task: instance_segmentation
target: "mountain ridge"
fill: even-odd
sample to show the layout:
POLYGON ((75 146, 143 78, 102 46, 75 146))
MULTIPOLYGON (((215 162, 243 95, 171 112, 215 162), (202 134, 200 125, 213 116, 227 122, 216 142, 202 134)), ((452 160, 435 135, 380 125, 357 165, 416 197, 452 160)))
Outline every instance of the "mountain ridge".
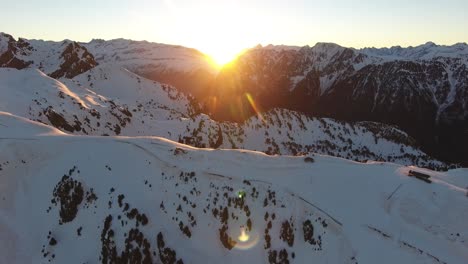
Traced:
POLYGON ((179 142, 198 147, 225 148, 236 148, 256 150, 270 154, 297 155, 314 152, 336 156, 364 162, 368 160, 385 160, 409 165, 414 164, 435 169, 444 170, 456 166, 434 159, 419 149, 418 144, 407 134, 390 126, 370 122, 346 123, 324 118, 311 118, 297 112, 281 109, 275 109, 251 118, 240 124, 227 122, 218 122, 201 113, 195 101, 172 87, 146 79, 124 69, 102 64, 72 79, 62 78, 60 82, 35 69, 0 69, 0 95, 3 99, 0 103, 0 110, 12 113, 59 128, 64 132, 82 135, 135 136, 162 136, 179 142))
MULTIPOLYGON (((468 58, 468 45, 459 43, 452 46, 443 46, 427 43, 416 47, 381 49, 355 49, 343 47, 332 43, 318 43, 312 47, 295 47, 277 46, 257 47, 249 50, 232 63, 227 65, 218 72, 200 51, 179 46, 122 39, 107 41, 95 40, 85 43, 67 41, 57 42, 20 39, 16 40, 10 35, 0 34, 0 50, 5 50, 0 56, 0 66, 19 68, 34 67, 65 82, 99 67, 100 64, 124 68, 148 79, 170 84, 185 93, 194 95, 191 105, 204 104, 196 109, 219 121, 233 121, 242 122, 256 114, 247 98, 248 93, 262 112, 279 107, 303 113, 310 116, 329 117, 350 122, 372 121, 390 124, 406 131, 423 146, 424 151, 447 162, 466 163, 464 145, 468 146, 468 141, 464 140, 463 130, 467 129, 468 109, 468 80, 463 79, 467 72, 468 58), (213 108, 212 101, 218 102, 213 108)), ((93 83, 87 82, 88 87, 92 89, 93 83)))
MULTIPOLYGON (((208 93, 201 97, 211 97, 220 100, 218 108, 208 108, 215 119, 240 121, 255 113, 244 94, 250 94, 259 108, 266 110, 277 107, 300 111, 313 116, 329 117, 350 121, 359 121, 370 120, 395 125, 408 132, 423 144, 427 151, 440 154, 442 158, 447 160, 465 157, 468 144, 461 133, 468 128, 468 81, 466 77, 468 73, 468 45, 457 45, 449 47, 443 46, 423 45, 413 48, 403 49, 384 56, 374 56, 375 51, 362 52, 332 44, 322 44, 318 46, 298 49, 286 49, 259 48, 248 51, 231 64, 221 70, 208 93), (237 108, 243 116, 230 114, 229 108, 237 108), (453 138, 462 143, 457 146, 453 138), (236 102, 241 99, 242 105, 236 102), (443 145, 451 145, 446 149, 443 145), (450 148, 456 150, 452 154, 450 148)), ((457 161, 468 162, 466 159, 457 161)))

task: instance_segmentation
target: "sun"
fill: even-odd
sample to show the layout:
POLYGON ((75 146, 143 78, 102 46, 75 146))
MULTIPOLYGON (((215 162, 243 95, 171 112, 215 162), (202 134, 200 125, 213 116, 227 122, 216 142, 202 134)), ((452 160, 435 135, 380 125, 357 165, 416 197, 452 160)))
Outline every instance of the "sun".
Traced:
POLYGON ((164 35, 171 39, 169 43, 177 43, 183 46, 193 48, 205 54, 214 67, 219 68, 234 60, 247 49, 253 47, 259 43, 264 41, 259 36, 265 35, 265 27, 263 23, 259 23, 257 9, 240 1, 221 1, 217 0, 189 1, 185 4, 177 3, 181 1, 168 0, 164 0, 171 23, 171 30, 154 33, 158 35, 164 35))
POLYGON ((222 67, 227 64, 233 61, 234 60, 244 52, 240 49, 230 48, 232 49, 216 47, 205 52, 209 58, 216 67, 222 67))
MULTIPOLYGON (((215 67, 220 68, 233 61, 247 51, 248 47, 244 47, 242 43, 232 41, 226 35, 225 40, 220 40, 207 33, 206 37, 199 40, 193 46, 200 51, 205 54, 210 61, 215 67)), ((227 34, 225 31, 219 34, 227 34)))

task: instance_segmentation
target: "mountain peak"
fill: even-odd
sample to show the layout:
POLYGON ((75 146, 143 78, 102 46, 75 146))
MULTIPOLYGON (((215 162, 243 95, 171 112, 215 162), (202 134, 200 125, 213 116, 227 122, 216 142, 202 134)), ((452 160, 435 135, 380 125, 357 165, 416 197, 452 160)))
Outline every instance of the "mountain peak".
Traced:
POLYGON ((427 47, 434 47, 439 46, 437 44, 431 41, 429 41, 424 44, 420 46, 427 47))
POLYGON ((343 47, 335 43, 329 42, 317 42, 314 46, 314 47, 319 48, 341 48, 343 47))
POLYGON ((262 48, 268 50, 284 51, 282 50, 294 50, 296 51, 301 49, 302 48, 298 46, 280 45, 276 45, 270 44, 262 48))
POLYGON ((339 45, 335 43, 319 42, 311 48, 314 51, 320 53, 330 53, 330 55, 333 55, 338 51, 346 49, 346 48, 339 45))

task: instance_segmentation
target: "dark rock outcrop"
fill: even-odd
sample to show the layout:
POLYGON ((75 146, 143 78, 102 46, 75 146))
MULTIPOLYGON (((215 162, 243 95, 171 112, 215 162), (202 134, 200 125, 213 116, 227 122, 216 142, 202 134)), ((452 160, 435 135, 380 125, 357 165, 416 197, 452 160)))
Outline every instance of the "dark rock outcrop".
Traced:
POLYGON ((51 78, 59 78, 63 77, 68 78, 72 78, 93 68, 98 65, 94 58, 92 54, 88 52, 86 48, 82 46, 75 42, 71 42, 73 43, 68 44, 65 49, 62 53, 60 57, 63 61, 60 68, 50 74, 51 78))
POLYGON ((24 39, 20 39, 17 41, 10 35, 4 33, 0 33, 0 38, 4 38, 8 42, 8 46, 6 51, 0 54, 0 67, 23 69, 29 66, 33 61, 26 61, 20 58, 19 59, 19 55, 26 55, 27 52, 32 50, 32 47, 24 39))
POLYGON ((273 108, 286 108, 315 116, 336 118, 347 121, 374 121, 398 126, 415 138, 424 150, 445 161, 468 163, 468 142, 466 134, 468 130, 468 68, 466 60, 463 55, 437 56, 420 59, 404 58, 390 59, 369 54, 362 50, 349 49, 332 44, 322 43, 314 47, 292 48, 273 48, 269 47, 252 49, 232 63, 223 68, 205 98, 211 98, 206 103, 205 111, 212 114, 214 119, 242 122, 259 111, 266 111, 273 108), (216 105, 212 104, 213 100, 217 101, 216 105))
POLYGON ((50 43, 51 54, 56 54, 58 55, 48 55, 47 57, 41 56, 34 56, 41 53, 39 46, 34 45, 39 41, 32 42, 26 39, 20 38, 16 41, 12 36, 4 33, 0 33, 0 42, 7 46, 6 50, 0 51, 0 67, 22 69, 30 67, 35 67, 43 71, 53 78, 72 78, 93 68, 98 65, 93 55, 83 46, 76 42, 65 41, 61 44, 57 43, 50 43), (53 65, 58 62, 60 65, 53 65))

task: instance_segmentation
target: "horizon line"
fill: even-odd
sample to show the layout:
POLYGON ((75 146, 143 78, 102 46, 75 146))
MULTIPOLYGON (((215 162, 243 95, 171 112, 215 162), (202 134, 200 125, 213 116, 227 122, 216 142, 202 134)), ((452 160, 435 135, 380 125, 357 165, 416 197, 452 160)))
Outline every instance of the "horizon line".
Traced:
MULTIPOLYGON (((421 44, 404 46, 398 44, 389 46, 365 46, 361 47, 345 46, 335 42, 319 41, 314 44, 295 45, 287 44, 275 44, 271 43, 265 44, 260 43, 252 45, 253 46, 243 48, 243 50, 253 49, 258 47, 265 48, 270 46, 277 47, 299 48, 308 47, 314 47, 320 44, 330 44, 337 45, 344 48, 348 48, 357 50, 372 49, 382 49, 403 48, 403 49, 420 47, 429 44, 433 44, 439 47, 452 47, 458 45, 467 45, 468 47, 468 42, 462 41, 456 42, 452 44, 438 44, 433 41, 429 40, 421 44)), ((206 53, 195 47, 186 46, 182 44, 168 43, 158 42, 145 39, 134 39, 122 37, 110 38, 92 38, 88 41, 79 40, 75 40, 67 38, 61 39, 49 39, 35 38, 19 37, 12 34, 1 31, 0 30, 0 34, 4 34, 12 37, 17 41, 21 39, 37 41, 50 42, 56 42, 73 41, 79 43, 89 43, 100 40, 107 41, 124 40, 129 41, 146 42, 154 44, 158 44, 170 46, 174 46, 181 47, 189 49, 193 49, 203 53, 206 53)))

